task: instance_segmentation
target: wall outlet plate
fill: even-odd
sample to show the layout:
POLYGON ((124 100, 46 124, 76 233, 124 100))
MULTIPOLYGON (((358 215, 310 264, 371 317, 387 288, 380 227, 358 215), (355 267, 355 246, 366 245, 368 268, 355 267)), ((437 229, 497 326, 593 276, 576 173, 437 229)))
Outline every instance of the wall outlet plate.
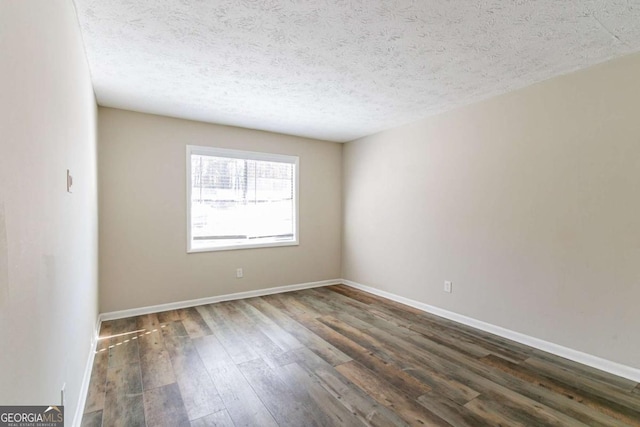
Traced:
POLYGON ((241 268, 237 268, 236 273, 236 277, 239 278, 243 278, 243 269, 241 268))
POLYGON ((444 284, 444 291, 448 293, 451 293, 452 291, 452 282, 450 281, 445 281, 444 284))

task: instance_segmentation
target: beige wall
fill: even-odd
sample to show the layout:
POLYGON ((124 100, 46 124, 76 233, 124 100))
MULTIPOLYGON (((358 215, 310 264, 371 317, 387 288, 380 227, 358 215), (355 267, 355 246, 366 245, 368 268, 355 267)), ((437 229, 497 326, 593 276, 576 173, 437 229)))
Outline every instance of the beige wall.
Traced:
POLYGON ((97 234, 96 107, 73 4, 69 0, 27 1, 0 1, 0 344, 0 404, 59 404, 61 386, 66 383, 67 400, 65 411, 69 426, 73 418, 97 317, 97 234), (72 195, 66 192, 66 169, 71 169, 75 179, 72 195))
POLYGON ((100 306, 102 312, 114 311, 279 286, 339 278, 341 270, 341 145, 272 133, 208 124, 106 108, 99 108, 100 244, 100 306), (300 246, 198 253, 186 254, 186 195, 185 148, 187 144, 296 155, 300 157, 300 246), (236 280, 235 273, 238 267, 244 268, 244 278, 236 280))
POLYGON ((640 293, 640 56, 635 55, 415 123, 347 144, 344 149, 344 220, 343 277, 351 280, 640 369, 639 299, 640 293), (443 293, 443 281, 453 280, 453 294, 443 293))

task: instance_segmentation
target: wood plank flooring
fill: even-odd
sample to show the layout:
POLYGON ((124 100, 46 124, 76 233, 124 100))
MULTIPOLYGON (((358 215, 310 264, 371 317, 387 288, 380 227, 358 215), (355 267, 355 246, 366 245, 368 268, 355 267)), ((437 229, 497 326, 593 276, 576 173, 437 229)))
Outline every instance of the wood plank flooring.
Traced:
POLYGON ((640 384, 604 372, 342 285, 338 285, 103 322, 82 423, 85 427, 93 426, 435 426, 640 426, 640 384))

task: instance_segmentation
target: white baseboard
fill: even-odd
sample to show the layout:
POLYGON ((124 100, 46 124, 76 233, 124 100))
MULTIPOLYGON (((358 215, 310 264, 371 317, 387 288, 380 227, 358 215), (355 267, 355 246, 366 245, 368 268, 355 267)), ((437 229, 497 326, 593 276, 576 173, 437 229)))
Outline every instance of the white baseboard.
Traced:
POLYGON ((99 316, 96 320, 95 328, 93 336, 91 340, 88 358, 85 368, 76 409, 73 420, 71 425, 75 427, 80 427, 81 425, 89 387, 92 370, 95 356, 101 322, 99 316))
POLYGON ((418 309, 456 322, 482 330, 559 356, 630 380, 640 382, 640 369, 635 368, 585 353, 540 339, 456 313, 410 299, 388 292, 348 280, 343 279, 342 283, 351 287, 383 297, 418 309))
POLYGON ((72 425, 75 427, 80 427, 86 401, 100 328, 103 321, 112 320, 141 315, 214 303, 268 295, 331 285, 340 284, 343 282, 339 279, 321 281, 290 285, 223 295, 157 305, 125 310, 103 313, 98 316, 95 333, 91 343, 91 347, 84 374, 77 406, 72 425))
POLYGON ((101 321, 112 320, 165 311, 185 308, 214 303, 262 296, 299 290, 338 284, 343 282, 339 279, 329 280, 290 285, 229 294, 177 302, 137 308, 110 312, 100 314, 99 319, 101 321))
POLYGON ((320 281, 290 285, 184 301, 104 313, 100 314, 96 326, 96 334, 91 344, 91 348, 84 375, 78 404, 73 422, 73 427, 80 427, 88 390, 100 326, 102 321, 111 320, 213 303, 268 295, 318 287, 340 284, 344 284, 421 310, 469 326, 521 343, 594 368, 635 381, 640 383, 640 369, 627 366, 533 337, 456 313, 348 280, 342 279, 320 281))

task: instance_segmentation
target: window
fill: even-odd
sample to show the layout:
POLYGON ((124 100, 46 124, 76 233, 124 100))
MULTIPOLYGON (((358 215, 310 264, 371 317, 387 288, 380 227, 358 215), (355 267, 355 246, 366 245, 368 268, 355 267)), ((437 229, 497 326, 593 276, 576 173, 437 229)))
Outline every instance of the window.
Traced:
POLYGON ((298 157, 206 147, 187 146, 187 190, 188 252, 194 252, 291 245, 298 245, 298 209, 297 205, 298 169, 298 157))

